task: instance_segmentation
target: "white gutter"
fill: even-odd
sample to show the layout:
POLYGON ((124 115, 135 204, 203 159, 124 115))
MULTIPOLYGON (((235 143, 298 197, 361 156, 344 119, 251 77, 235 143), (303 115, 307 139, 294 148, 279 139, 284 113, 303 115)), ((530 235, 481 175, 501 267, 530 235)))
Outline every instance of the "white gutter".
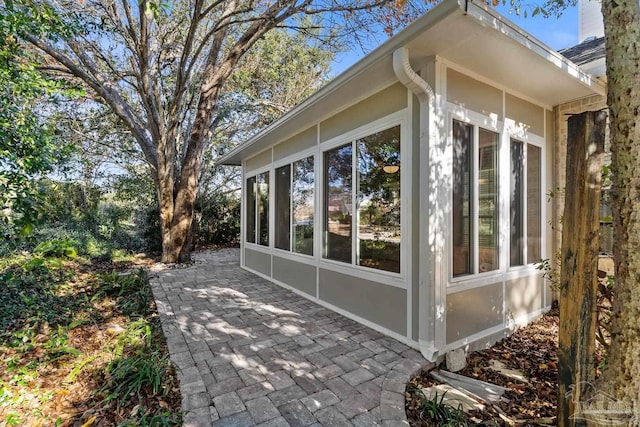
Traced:
MULTIPOLYGON (((436 106, 435 95, 432 87, 411 68, 407 47, 399 47, 393 53, 393 69, 399 81, 415 94, 419 101, 420 107, 420 119, 419 123, 420 129, 419 137, 421 150, 428 150, 429 142, 430 126, 432 119, 436 117, 436 106)), ((441 304, 436 300, 435 283, 429 276, 434 273, 425 271, 432 269, 420 267, 420 273, 418 303, 419 319, 418 338, 420 351, 425 358, 430 361, 435 361, 439 355, 440 350, 436 345, 436 328, 435 323, 436 307, 441 304)), ((426 183, 427 175, 425 165, 421 165, 421 172, 420 185, 426 183)), ((425 236, 428 230, 424 229, 421 222, 420 236, 425 236)), ((421 251, 420 258, 425 260, 427 255, 421 251)))

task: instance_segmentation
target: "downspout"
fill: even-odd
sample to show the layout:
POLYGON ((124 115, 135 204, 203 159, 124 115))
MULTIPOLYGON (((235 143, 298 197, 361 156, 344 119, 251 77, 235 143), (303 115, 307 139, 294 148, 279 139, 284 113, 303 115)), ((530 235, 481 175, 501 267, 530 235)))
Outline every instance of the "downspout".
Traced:
MULTIPOLYGON (((429 256, 421 250, 425 245, 421 242, 420 249, 419 300, 418 304, 419 318, 418 334, 420 351, 425 358, 430 361, 435 361, 439 355, 439 349, 436 345, 436 305, 435 284, 433 278, 433 266, 429 265, 426 272, 422 262, 429 256)), ((434 92, 431 86, 412 69, 409 60, 409 53, 407 47, 402 47, 395 50, 393 54, 393 67, 395 74, 399 81, 415 94, 419 101, 420 109, 420 138, 420 149, 424 150, 429 148, 430 121, 436 117, 435 110, 436 102, 434 92)), ((421 240, 427 238, 428 228, 421 222, 419 235, 421 240)), ((423 170, 427 165, 421 165, 420 185, 425 184, 428 176, 423 170)), ((420 188, 421 192, 425 190, 420 188)))

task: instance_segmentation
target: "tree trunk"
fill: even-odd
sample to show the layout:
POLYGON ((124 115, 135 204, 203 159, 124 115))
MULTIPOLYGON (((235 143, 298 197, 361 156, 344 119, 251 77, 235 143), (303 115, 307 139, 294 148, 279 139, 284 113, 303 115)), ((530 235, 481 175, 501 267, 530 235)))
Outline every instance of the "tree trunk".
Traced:
POLYGON ((161 262, 166 263, 186 263, 191 261, 191 254, 193 247, 193 207, 190 211, 184 207, 176 206, 176 210, 172 213, 170 212, 161 212, 162 232, 162 255, 161 262), (165 222, 165 217, 171 217, 172 219, 167 225, 165 222))
POLYGON ((630 423, 640 425, 640 121, 640 8, 638 0, 602 0, 606 43, 606 53, 612 161, 612 201, 615 241, 613 250, 615 265, 615 283, 611 327, 612 333, 610 350, 607 359, 607 368, 604 372, 599 386, 617 398, 618 407, 630 408, 634 418, 630 423))
POLYGON ((175 192, 179 197, 174 196, 174 192, 158 191, 159 199, 162 239, 162 255, 161 262, 166 263, 185 263, 191 261, 191 253, 193 248, 194 218, 194 209, 197 192, 197 186, 199 165, 194 171, 189 171, 194 175, 190 176, 184 169, 182 175, 195 182, 185 186, 193 188, 185 188, 184 181, 178 183, 178 188, 175 192))
POLYGON ((573 178, 567 182, 565 193, 565 204, 561 254, 562 258, 559 304, 560 309, 558 381, 558 425, 562 427, 580 425, 570 416, 578 414, 575 404, 584 401, 584 386, 593 383, 595 376, 594 362, 597 307, 597 272, 599 245, 599 216, 606 116, 606 112, 587 112, 568 118, 568 130, 566 175, 573 178))

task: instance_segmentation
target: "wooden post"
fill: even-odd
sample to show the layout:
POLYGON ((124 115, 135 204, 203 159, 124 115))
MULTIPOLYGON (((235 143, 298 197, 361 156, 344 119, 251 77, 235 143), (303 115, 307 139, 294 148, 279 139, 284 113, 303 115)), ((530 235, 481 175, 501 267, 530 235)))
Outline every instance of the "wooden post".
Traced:
POLYGON ((558 426, 582 425, 580 420, 569 419, 580 410, 575 404, 584 401, 583 393, 586 386, 594 381, 595 375, 594 362, 597 307, 597 270, 599 246, 599 231, 601 188, 606 111, 580 113, 568 119, 568 140, 566 170, 565 206, 562 225, 561 267, 559 305, 560 310, 558 379, 559 383, 558 406, 558 426))

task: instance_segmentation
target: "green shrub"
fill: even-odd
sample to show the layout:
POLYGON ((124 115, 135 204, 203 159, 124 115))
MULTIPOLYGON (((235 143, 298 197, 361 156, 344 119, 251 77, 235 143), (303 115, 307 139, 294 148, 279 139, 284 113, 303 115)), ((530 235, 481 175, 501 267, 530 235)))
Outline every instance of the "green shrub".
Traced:
POLYGON ((44 241, 36 246, 33 253, 46 257, 51 257, 68 258, 72 259, 77 257, 77 242, 72 239, 65 238, 63 239, 57 239, 44 241))
POLYGON ((135 218, 135 227, 138 240, 144 241, 144 245, 149 251, 157 253, 162 251, 162 241, 159 206, 155 205, 142 210, 138 212, 135 218))
POLYGON ((145 270, 139 269, 135 274, 122 274, 115 272, 103 274, 99 275, 98 290, 93 299, 101 298, 104 295, 115 297, 119 310, 124 314, 131 316, 143 316, 149 312, 149 296, 150 292, 148 282, 147 274, 145 270))
POLYGON ((158 352, 154 352, 141 355, 118 358, 110 362, 106 370, 106 381, 98 392, 106 396, 104 402, 116 401, 118 405, 123 405, 130 400, 131 396, 135 395, 141 400, 143 396, 143 392, 153 395, 166 395, 167 391, 162 389, 163 379, 170 369, 170 362, 168 358, 163 356, 158 352))
POLYGON ((222 193, 214 193, 206 195, 199 196, 196 202, 196 208, 198 222, 196 229, 197 231, 195 239, 196 244, 203 245, 231 245, 239 243, 240 231, 240 201, 234 194, 222 193))

